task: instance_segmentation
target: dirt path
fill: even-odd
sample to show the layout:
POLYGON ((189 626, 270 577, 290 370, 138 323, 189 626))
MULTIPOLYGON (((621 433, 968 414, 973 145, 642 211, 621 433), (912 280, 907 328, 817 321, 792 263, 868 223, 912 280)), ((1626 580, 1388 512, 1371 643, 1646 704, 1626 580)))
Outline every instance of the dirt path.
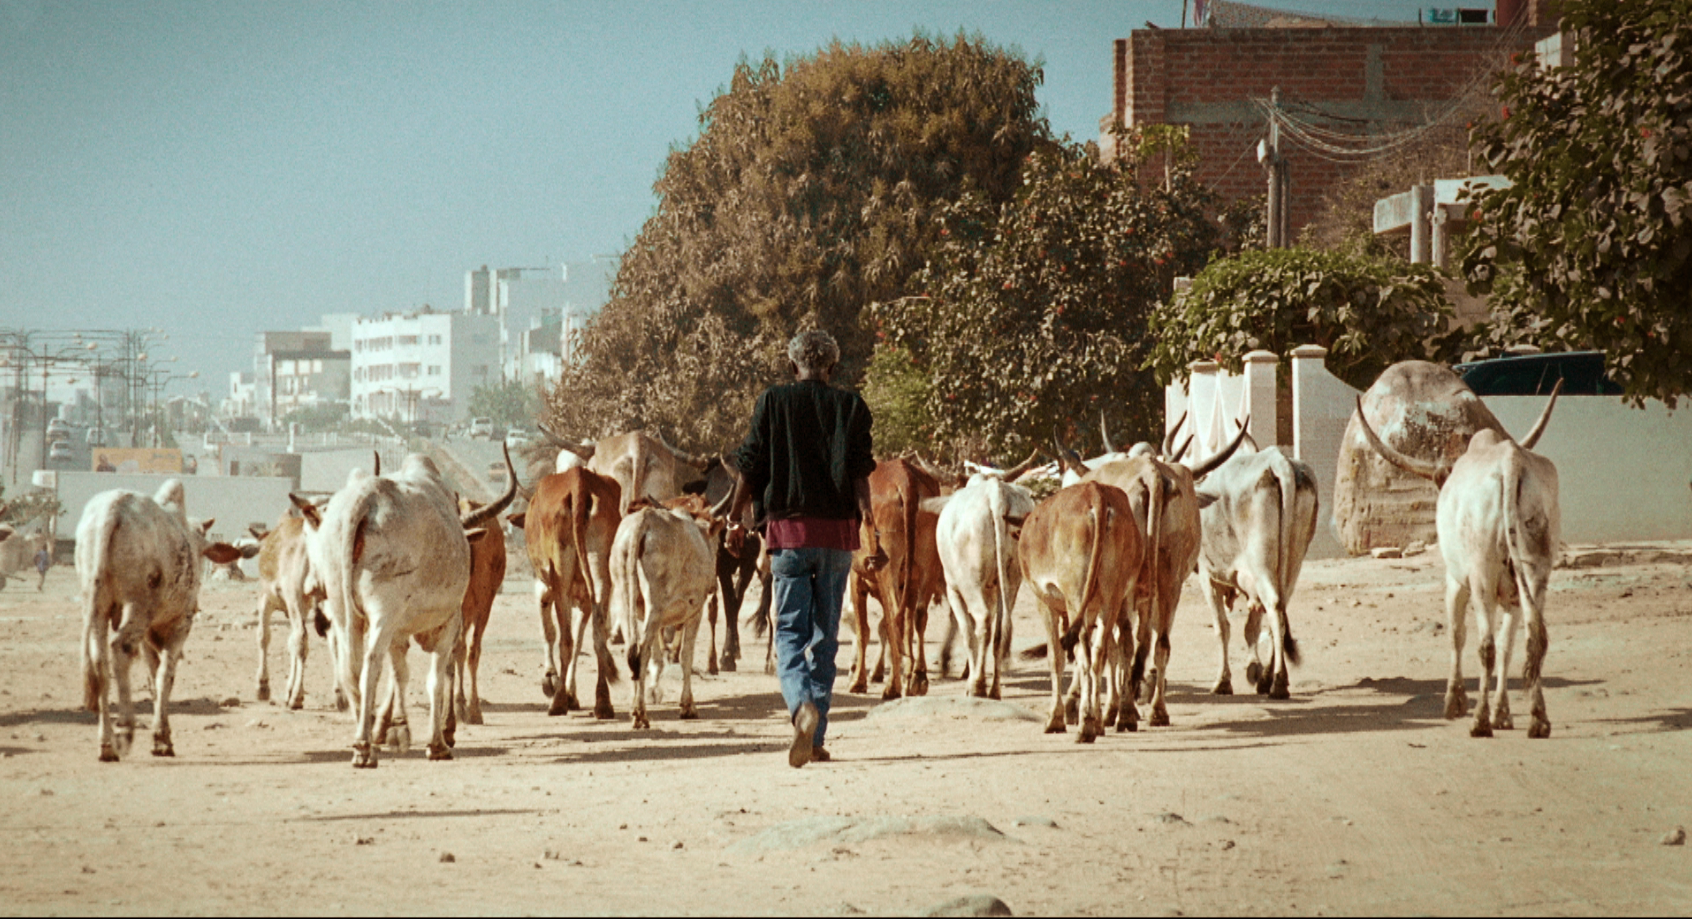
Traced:
MULTIPOLYGON (((676 721, 673 669, 648 733, 578 715, 548 719, 540 692, 538 629, 526 585, 512 580, 495 611, 482 673, 488 725, 462 727, 455 762, 388 754, 374 772, 350 769, 351 719, 331 710, 327 648, 314 641, 305 712, 253 701, 255 585, 208 585, 177 685, 176 760, 137 755, 115 766, 97 763, 93 716, 79 711, 76 644, 81 620, 72 570, 53 569, 44 594, 12 584, 0 602, 0 900, 6 913, 916 913, 960 894, 993 893, 1019 914, 1692 913, 1692 848, 1660 844, 1664 834, 1692 819, 1692 571, 1675 559, 1555 573, 1550 607, 1549 742, 1529 741, 1521 729, 1482 742, 1440 716, 1449 655, 1436 559, 1309 563, 1291 617, 1305 654, 1288 702, 1208 695, 1217 657, 1207 607, 1189 584, 1178 618, 1171 669, 1173 727, 1107 736, 1088 747, 1039 731, 1048 688, 1044 664, 1018 663, 1003 704, 971 702, 956 680, 937 681, 929 698, 879 706, 879 697, 837 696, 831 765, 785 766, 786 726, 773 679, 755 671, 696 679, 703 720, 676 721)), ((1018 648, 1041 635, 1026 595, 1017 610, 1018 648)), ((1244 653, 1235 626, 1235 686, 1243 686, 1244 653)), ((628 711, 627 682, 614 689, 619 713, 628 711)), ((285 672, 278 635, 270 665, 285 672)), ((1464 667, 1474 687, 1473 636, 1464 667)))

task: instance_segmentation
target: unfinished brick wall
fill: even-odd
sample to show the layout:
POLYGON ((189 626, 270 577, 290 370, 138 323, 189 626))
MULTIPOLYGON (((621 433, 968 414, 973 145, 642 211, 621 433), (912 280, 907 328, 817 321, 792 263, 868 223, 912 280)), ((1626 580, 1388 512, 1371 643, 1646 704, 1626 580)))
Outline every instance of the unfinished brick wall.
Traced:
MULTIPOLYGON (((1267 136, 1267 118, 1253 98, 1267 99, 1277 86, 1284 106, 1308 116, 1307 107, 1338 118, 1328 123, 1334 130, 1362 131, 1364 119, 1375 133, 1399 132, 1444 112, 1489 65, 1555 31, 1551 27, 1532 25, 1511 29, 1492 27, 1437 27, 1142 30, 1115 43, 1114 114, 1101 122, 1101 149, 1107 157, 1114 156, 1110 125, 1186 124, 1200 160, 1197 176, 1229 200, 1265 192, 1265 175, 1254 154, 1258 140, 1267 136)), ((1294 234, 1316 216, 1325 189, 1357 168, 1354 163, 1332 161, 1288 139, 1281 148, 1289 163, 1292 189, 1290 219, 1294 234)))

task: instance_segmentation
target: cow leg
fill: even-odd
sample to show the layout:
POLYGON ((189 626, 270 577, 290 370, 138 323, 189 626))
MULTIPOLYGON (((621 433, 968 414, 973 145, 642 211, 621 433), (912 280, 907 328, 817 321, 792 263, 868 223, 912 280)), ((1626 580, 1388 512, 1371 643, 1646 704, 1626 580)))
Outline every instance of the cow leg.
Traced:
POLYGON ((1219 668, 1218 675, 1211 694, 1228 695, 1233 694, 1229 657, 1230 623, 1228 614, 1232 590, 1210 578, 1201 576, 1206 597, 1212 609, 1219 645, 1219 668))
MULTIPOLYGON (((848 693, 867 693, 868 686, 867 653, 868 638, 867 593, 860 575, 854 570, 849 576, 848 581, 846 618, 853 624, 855 634, 854 661, 848 693)), ((773 640, 773 626, 770 631, 773 640)))
POLYGON ((352 765, 356 768, 377 768, 377 757, 375 747, 372 742, 377 706, 388 704, 379 694, 383 660, 393 639, 392 629, 385 624, 381 629, 372 628, 368 633, 362 649, 351 647, 345 649, 347 654, 362 654, 362 672, 358 674, 357 721, 358 725, 353 746, 354 752, 352 765))
MULTIPOLYGON (((479 665, 482 654, 485 633, 488 622, 485 617, 472 631, 466 648, 464 666, 467 670, 468 682, 468 699, 464 721, 468 724, 480 725, 484 723, 479 696, 479 665)), ((461 672, 460 680, 464 679, 461 672)))
POLYGON ((594 716, 597 720, 612 720, 616 717, 608 685, 618 679, 616 664, 609 650, 607 613, 602 602, 600 610, 594 614, 593 629, 593 640, 597 659, 594 716))
POLYGON ((1262 663, 1261 644, 1263 634, 1264 614, 1263 607, 1253 599, 1248 598, 1246 604, 1247 608, 1246 621, 1242 629, 1242 637, 1251 654, 1246 673, 1247 680, 1259 695, 1267 695, 1272 687, 1272 672, 1262 663))
POLYGON ((389 716, 386 720, 391 729, 388 734, 389 748, 399 754, 408 753, 411 745, 411 735, 406 705, 406 694, 409 682, 409 668, 407 658, 409 640, 403 638, 390 643, 390 661, 391 669, 390 692, 387 710, 389 716))
MULTIPOLYGON (((716 633, 719 604, 719 598, 717 593, 714 589, 706 601, 706 617, 709 621, 710 628, 707 659, 707 673, 714 676, 719 674, 716 633)), ((685 672, 691 672, 691 657, 686 662, 685 672)), ((682 653, 686 656, 685 648, 682 653)), ((686 640, 684 636, 684 645, 686 640)))
MULTIPOLYGON (((300 610, 299 614, 288 612, 289 626, 289 677, 286 689, 286 704, 292 711, 304 708, 305 688, 305 672, 309 649, 308 627, 305 619, 306 599, 302 596, 295 599, 298 604, 292 608, 300 610)), ((268 632, 268 622, 260 629, 268 632)), ((264 618, 268 621, 268 613, 264 618)))
POLYGON ((927 603, 919 601, 908 634, 908 638, 912 652, 909 657, 912 662, 912 672, 910 680, 910 694, 914 696, 926 696, 929 686, 926 652, 926 630, 928 622, 929 608, 927 603))
POLYGON ((1447 686, 1444 716, 1449 720, 1460 718, 1467 712, 1467 703, 1462 674, 1461 657, 1465 643, 1467 620, 1467 610, 1470 589, 1467 581, 1451 576, 1447 576, 1446 609, 1452 644, 1452 664, 1447 686))
POLYGON ((1094 623, 1082 629, 1080 643, 1077 648, 1077 667, 1082 688, 1080 728, 1077 739, 1077 743, 1093 743, 1103 732, 1100 701, 1100 674, 1105 664, 1108 651, 1108 640, 1103 617, 1099 617, 1094 623))
POLYGON ((267 590, 260 596, 257 614, 257 624, 258 666, 256 676, 256 686, 255 699, 261 702, 270 700, 270 691, 268 668, 268 654, 270 630, 271 596, 267 590))
POLYGON ((721 669, 726 672, 734 672, 742 655, 739 631, 741 610, 753 576, 756 572, 756 556, 754 555, 738 566, 733 573, 732 592, 723 594, 724 608, 725 639, 721 659, 721 669))
POLYGON ((1064 656, 1061 644, 1062 630, 1062 614, 1048 608, 1044 609, 1048 636, 1048 663, 1051 681, 1051 707, 1045 733, 1066 733, 1066 722, 1063 688, 1064 666, 1064 656))
POLYGON ((1501 604, 1498 614, 1498 666, 1491 698, 1492 727, 1496 730, 1513 730, 1513 724, 1507 694, 1508 679, 1517 631, 1517 617, 1514 607, 1501 604))
POLYGON ((699 716, 695 703, 691 686, 691 679, 696 640, 700 625, 699 617, 695 616, 683 629, 682 640, 682 658, 681 662, 682 688, 679 703, 680 712, 679 716, 681 720, 696 720, 699 716))
POLYGON ((1272 579, 1265 577, 1258 580, 1258 606, 1267 620, 1270 634, 1270 647, 1267 661, 1269 672, 1265 677, 1269 685, 1268 698, 1276 700, 1290 699, 1290 676, 1287 650, 1291 642, 1289 626, 1286 613, 1286 599, 1281 596, 1272 579))
POLYGON ((557 651, 558 634, 554 619, 555 592, 545 584, 538 573, 534 587, 543 634, 544 652, 544 667, 541 688, 544 695, 550 699, 556 696, 560 672, 557 651))
POLYGON ((551 702, 548 711, 548 716, 560 716, 566 714, 574 707, 576 702, 573 683, 577 658, 575 636, 579 631, 584 630, 591 615, 591 610, 582 612, 583 624, 580 630, 574 624, 574 601, 565 594, 553 605, 556 616, 557 636, 555 647, 558 673, 552 684, 551 702))
MULTIPOLYGON (((906 633, 910 626, 907 620, 908 612, 893 606, 884 605, 881 623, 881 660, 886 662, 886 684, 881 697, 886 701, 904 696, 906 663, 905 656, 907 641, 906 633)), ((880 663, 871 681, 881 681, 883 674, 880 663)))
POLYGON ((1117 732, 1137 732, 1139 717, 1136 704, 1137 685, 1132 675, 1133 663, 1136 657, 1135 624, 1131 615, 1132 599, 1125 601, 1118 631, 1118 644, 1115 651, 1118 685, 1117 690, 1119 706, 1116 721, 1117 732))
POLYGON ((1496 596, 1494 591, 1484 589, 1493 585, 1473 584, 1470 589, 1476 602, 1478 641, 1478 654, 1481 666, 1478 700, 1470 731, 1471 737, 1493 737, 1493 726, 1491 718, 1491 688, 1500 675, 1497 666, 1496 628, 1497 622, 1496 596))
POLYGON ((115 752, 120 757, 128 754, 133 742, 135 724, 131 680, 131 671, 137 651, 145 640, 147 613, 132 603, 126 603, 117 629, 111 634, 109 642, 112 676, 116 689, 118 713, 116 721, 115 752))
POLYGON ((451 694, 455 659, 461 659, 463 650, 461 638, 462 618, 455 614, 439 635, 435 635, 431 651, 431 665, 427 679, 427 687, 431 703, 430 710, 431 725, 430 738, 427 747, 427 758, 432 761, 451 760, 457 721, 451 694))
POLYGON ((115 762, 119 760, 113 727, 113 716, 109 694, 111 666, 111 652, 108 639, 109 611, 99 603, 97 597, 91 596, 85 599, 83 647, 84 663, 84 706, 98 712, 97 738, 100 762, 115 762))
POLYGON ((1153 632, 1155 671, 1152 681, 1151 713, 1148 719, 1149 725, 1154 727, 1167 726, 1171 723, 1166 704, 1167 688, 1167 672, 1171 649, 1170 628, 1173 615, 1173 604, 1179 597, 1172 597, 1160 604, 1170 608, 1160 613, 1158 626, 1153 632))
POLYGON ((662 653, 660 628, 642 629, 638 636, 630 636, 629 664, 631 671, 632 694, 631 703, 631 728, 637 730, 651 728, 646 705, 645 681, 648 669, 653 657, 662 653))
POLYGON ((191 626, 189 622, 181 623, 165 646, 159 652, 159 663, 155 680, 155 707, 152 755, 162 757, 175 757, 169 718, 169 701, 173 690, 176 666, 191 626))

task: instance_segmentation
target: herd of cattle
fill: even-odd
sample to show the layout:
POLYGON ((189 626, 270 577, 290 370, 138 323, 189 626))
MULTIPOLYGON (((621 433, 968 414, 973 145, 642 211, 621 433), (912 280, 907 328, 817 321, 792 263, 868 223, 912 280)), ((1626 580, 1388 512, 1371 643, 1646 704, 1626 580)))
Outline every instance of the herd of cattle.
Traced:
MULTIPOLYGON (((483 633, 507 564, 499 517, 521 492, 528 506, 503 518, 524 531, 545 644, 544 690, 554 716, 580 708, 577 668, 591 628, 595 667, 594 716, 615 718, 609 685, 620 679, 613 630, 627 649, 633 727, 646 728, 666 660, 681 663, 680 718, 697 718, 691 685, 696 636, 708 621, 708 670, 733 669, 740 656, 739 609, 754 575, 765 583, 755 622, 769 629, 768 555, 752 533, 737 556, 720 539, 737 471, 721 458, 687 455, 644 431, 581 445, 549 434, 561 447, 555 472, 521 490, 507 452, 508 490, 485 507, 455 499, 432 460, 413 454, 392 475, 354 470, 343 489, 320 501, 300 496, 271 530, 255 532, 260 573, 258 699, 269 699, 268 621, 282 611, 291 625, 285 705, 303 706, 308 627, 328 638, 338 705, 356 711, 353 765, 374 768, 379 745, 407 748, 407 652, 413 640, 429 657, 429 759, 450 759, 457 721, 481 724, 477 673, 483 633), (715 633, 719 607, 726 628, 720 656, 715 633)), ((1050 662, 1050 733, 1076 723, 1082 743, 1109 729, 1136 731, 1144 703, 1152 726, 1169 725, 1166 679, 1175 611, 1186 576, 1196 571, 1215 616, 1221 661, 1212 692, 1231 694, 1229 609, 1244 600, 1249 682, 1271 699, 1289 696, 1289 665, 1300 661, 1287 612, 1319 514, 1312 469, 1279 448, 1247 448, 1245 428, 1210 458, 1186 459, 1186 445, 1171 449, 1180 421, 1162 445, 1137 444, 1087 460, 1060 446, 1057 468, 1033 469, 1037 456, 1007 471, 971 465, 966 479, 912 457, 882 460, 869 478, 875 526, 889 563, 873 571, 855 559, 844 616, 858 632, 849 691, 868 690, 869 597, 882 609, 874 680, 886 679, 884 699, 927 692, 926 626, 929 606, 942 601, 968 649, 969 693, 997 699, 1012 640, 1011 609, 1024 582, 1038 601, 1047 641, 1023 654, 1050 662), (1060 474, 1062 486, 1042 501, 1018 480, 1060 474), (1066 658, 1077 671, 1065 686, 1066 658)), ((1386 460, 1438 483, 1437 532, 1445 564, 1453 653, 1445 716, 1456 719, 1468 711, 1460 664, 1469 602, 1480 611, 1482 681, 1471 734, 1512 727, 1505 688, 1518 606, 1526 616, 1530 737, 1549 736, 1540 676, 1547 643, 1542 609, 1559 527, 1555 466, 1531 452, 1557 400, 1555 391, 1534 429, 1521 443, 1483 429, 1452 464, 1405 456, 1362 423, 1368 440, 1386 460)), ((241 547, 207 541, 211 523, 187 519, 181 484, 172 480, 154 496, 108 491, 89 503, 77 531, 76 561, 85 607, 82 653, 86 705, 99 713, 99 758, 115 762, 133 742, 130 664, 142 652, 156 699, 153 755, 173 756, 167 709, 174 671, 197 608, 203 557, 221 565, 241 557, 241 547)))

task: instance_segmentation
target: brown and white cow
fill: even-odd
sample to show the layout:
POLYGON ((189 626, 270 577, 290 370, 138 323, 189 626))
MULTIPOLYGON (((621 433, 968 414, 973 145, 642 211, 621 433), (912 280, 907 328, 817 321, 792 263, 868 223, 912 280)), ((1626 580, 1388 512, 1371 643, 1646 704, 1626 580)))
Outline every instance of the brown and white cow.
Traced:
POLYGON ((1560 513, 1557 469, 1551 461, 1530 451, 1544 430, 1563 383, 1559 379, 1540 418, 1521 444, 1490 428, 1472 434, 1465 452, 1453 462, 1431 461, 1405 455, 1383 443, 1369 422, 1359 398, 1357 415, 1370 446, 1396 466, 1434 481, 1439 488, 1436 517, 1439 546, 1446 568, 1446 608, 1453 646, 1451 671, 1446 694, 1445 716, 1450 720, 1464 716, 1467 705, 1461 670, 1468 606, 1475 603, 1481 636, 1478 648, 1482 671, 1471 737, 1491 737, 1493 730, 1514 727, 1507 695, 1508 668, 1516 637, 1516 607, 1524 613, 1528 638, 1524 676, 1531 707, 1530 738, 1547 738, 1551 730, 1542 689, 1542 669, 1549 642, 1544 615, 1548 579, 1560 546, 1560 513), (1502 605, 1502 617, 1493 616, 1502 605))
POLYGON ((1297 642, 1293 638, 1287 612, 1317 521, 1319 501, 1314 473, 1309 466, 1275 447, 1260 452, 1238 453, 1209 474, 1198 489, 1202 535, 1198 572, 1214 614, 1220 651, 1220 669, 1212 693, 1232 693, 1228 646, 1230 633, 1228 609, 1236 595, 1242 595, 1249 606, 1243 636, 1254 657, 1246 673, 1258 692, 1274 699, 1289 698, 1288 663, 1299 663, 1297 642), (1272 640, 1267 668, 1260 660, 1259 633, 1266 616, 1272 640))
POLYGON ((509 454, 509 445, 503 447, 508 476, 507 490, 492 502, 484 505, 462 498, 458 499, 461 520, 487 521, 491 528, 487 537, 471 542, 471 575, 462 603, 463 627, 454 651, 452 695, 458 719, 468 724, 483 724, 479 693, 479 668, 485 631, 489 622, 493 604, 503 584, 507 565, 507 552, 503 531, 499 528, 498 515, 510 505, 517 492, 517 476, 509 454))
POLYGON ((452 730, 456 723, 449 694, 453 655, 462 626, 462 605, 470 574, 470 541, 488 536, 479 519, 462 520, 434 462, 413 453, 394 476, 370 476, 357 469, 321 512, 310 501, 294 496, 306 520, 307 549, 312 571, 323 587, 341 685, 357 714, 353 766, 374 769, 378 763, 373 741, 379 705, 390 711, 396 746, 403 752, 411 742, 405 707, 408 678, 407 648, 414 638, 432 658, 429 679, 431 726, 428 753, 430 760, 451 760, 452 730), (379 696, 384 657, 392 667, 392 689, 386 697, 379 696))
POLYGON ((99 713, 99 760, 113 763, 128 751, 133 741, 134 717, 130 679, 131 665, 138 651, 144 654, 155 690, 153 756, 174 756, 168 713, 176 666, 197 611, 203 557, 221 565, 239 556, 239 550, 225 543, 208 543, 206 536, 213 521, 190 521, 185 514, 184 486, 171 478, 151 497, 124 490, 103 491, 87 503, 77 529, 75 561, 85 607, 81 651, 85 707, 99 713), (108 687, 115 682, 118 707, 114 717, 108 687))
POLYGON ((651 702, 660 701, 659 685, 665 660, 663 637, 668 630, 679 635, 682 689, 679 701, 680 718, 687 720, 698 718, 691 687, 695 643, 705 604, 715 587, 714 546, 725 524, 720 515, 727 509, 727 498, 715 508, 706 508, 702 496, 690 495, 672 500, 673 507, 655 506, 640 498, 620 523, 611 549, 611 618, 621 624, 628 641, 628 660, 633 684, 631 726, 638 729, 651 727, 646 708, 649 678, 651 702))
MULTIPOLYGON (((1046 729, 1047 733, 1065 732, 1065 706, 1063 696, 1064 648, 1073 648, 1078 671, 1080 742, 1091 743, 1104 729, 1098 685, 1111 656, 1112 626, 1131 601, 1144 561, 1143 537, 1126 494, 1114 486, 1088 481, 1062 489, 1035 508, 1024 524, 1018 546, 1023 578, 1045 611, 1053 701, 1046 729)), ((1120 640, 1131 643, 1133 633, 1124 629, 1120 640)))
MULTIPOLYGON (((654 432, 636 431, 605 437, 591 444, 577 444, 559 436, 543 424, 540 429, 565 452, 578 456, 590 471, 613 479, 620 485, 622 497, 618 512, 625 515, 632 501, 645 497, 656 504, 682 494, 685 485, 702 477, 710 458, 696 456, 672 447, 654 432)), ((561 454, 558 465, 561 472, 567 462, 561 454)))
POLYGON ((929 605, 944 598, 945 582, 935 537, 939 513, 921 507, 924 500, 940 496, 939 482, 915 463, 903 458, 881 461, 868 477, 873 520, 863 522, 865 532, 848 578, 846 614, 857 630, 854 667, 849 692, 864 693, 868 687, 867 652, 869 625, 867 598, 873 596, 884 611, 880 633, 889 671, 883 699, 894 699, 904 695, 925 695, 928 688, 925 635, 929 605), (870 549, 878 544, 870 536, 870 529, 879 532, 879 545, 888 562, 876 570, 869 569, 870 549))
MULTIPOLYGON (((322 588, 311 575, 305 540, 305 521, 296 511, 283 514, 269 531, 253 532, 259 540, 259 573, 261 585, 257 619, 258 668, 256 676, 256 698, 260 701, 270 700, 271 692, 268 671, 268 655, 271 613, 283 612, 289 627, 289 669, 283 703, 290 709, 303 709, 305 692, 305 668, 309 650, 308 617, 316 612, 323 598, 322 588)), ((338 709, 345 709, 345 698, 337 685, 336 702, 338 709)))
POLYGON ((534 571, 535 589, 546 648, 546 670, 541 687, 551 700, 549 715, 562 715, 580 706, 576 693, 578 652, 588 627, 591 623, 597 666, 594 715, 601 720, 615 718, 608 685, 619 677, 608 647, 609 560, 611 547, 621 516, 621 488, 615 480, 580 467, 544 477, 536 484, 526 512, 509 519, 525 531, 527 550, 534 571), (579 611, 579 623, 573 627, 571 609, 579 611))

